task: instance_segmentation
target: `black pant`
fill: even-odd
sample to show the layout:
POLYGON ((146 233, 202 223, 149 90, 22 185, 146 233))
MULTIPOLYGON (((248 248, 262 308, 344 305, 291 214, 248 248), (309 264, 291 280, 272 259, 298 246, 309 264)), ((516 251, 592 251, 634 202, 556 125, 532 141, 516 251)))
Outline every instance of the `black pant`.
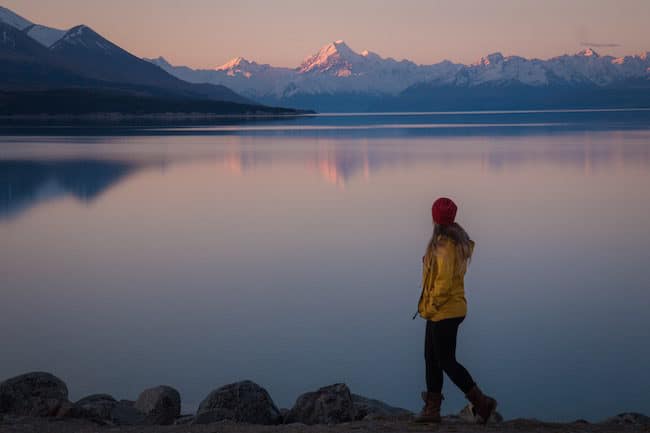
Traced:
POLYGON ((430 321, 426 323, 425 346, 426 375, 427 389, 428 392, 439 393, 442 391, 443 381, 443 372, 466 394, 475 384, 469 372, 457 361, 455 356, 458 327, 464 319, 463 316, 458 318, 445 319, 436 322, 430 321))

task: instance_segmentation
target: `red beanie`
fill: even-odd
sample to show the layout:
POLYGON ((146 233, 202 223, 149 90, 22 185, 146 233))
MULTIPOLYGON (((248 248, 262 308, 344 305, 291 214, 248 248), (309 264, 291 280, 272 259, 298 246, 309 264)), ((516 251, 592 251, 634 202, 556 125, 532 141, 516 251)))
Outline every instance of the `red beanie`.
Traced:
POLYGON ((433 203, 432 210, 432 216, 433 220, 436 224, 443 225, 448 225, 454 223, 455 218, 457 211, 457 206, 451 199, 444 197, 438 199, 433 203))

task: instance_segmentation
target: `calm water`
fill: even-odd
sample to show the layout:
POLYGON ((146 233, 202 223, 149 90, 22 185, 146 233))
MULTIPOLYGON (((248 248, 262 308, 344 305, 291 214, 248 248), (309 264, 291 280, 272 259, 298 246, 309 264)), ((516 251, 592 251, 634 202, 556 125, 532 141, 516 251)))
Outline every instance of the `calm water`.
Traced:
MULTIPOLYGON (((535 417, 552 420, 599 419, 624 411, 650 412, 650 272, 650 112, 602 112, 498 113, 332 116, 248 123, 162 128, 155 125, 112 127, 1 126, 0 149, 0 379, 31 370, 50 370, 67 381, 73 399, 98 391, 133 400, 143 388, 166 382, 180 389, 186 410, 192 410, 213 387, 249 377, 266 387, 280 407, 289 407, 300 393, 335 382, 346 382, 356 392, 417 411, 424 382, 423 320, 411 320, 418 299, 421 256, 431 231, 430 204, 437 195, 451 195, 460 205, 459 219, 478 244, 467 278, 468 316, 461 328, 458 355, 484 389, 498 397, 506 417, 535 417)), ((464 404, 460 393, 446 380, 444 412, 457 411, 464 404)))

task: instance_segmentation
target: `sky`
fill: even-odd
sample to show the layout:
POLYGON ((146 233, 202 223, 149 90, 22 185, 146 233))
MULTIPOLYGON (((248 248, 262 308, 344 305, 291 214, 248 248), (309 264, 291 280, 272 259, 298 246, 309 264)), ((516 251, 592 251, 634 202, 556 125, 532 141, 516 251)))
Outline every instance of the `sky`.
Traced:
POLYGON ((423 64, 436 63, 445 59, 468 64, 492 52, 528 57, 547 58, 591 47, 601 54, 624 55, 650 51, 650 0, 398 0, 332 0, 328 1, 274 0, 0 0, 0 4, 37 23, 65 29, 80 24, 88 25, 113 42, 141 57, 163 56, 173 64, 201 68, 216 67, 237 56, 276 66, 294 67, 325 44, 341 39, 357 52, 367 49, 383 56, 411 60, 423 64))

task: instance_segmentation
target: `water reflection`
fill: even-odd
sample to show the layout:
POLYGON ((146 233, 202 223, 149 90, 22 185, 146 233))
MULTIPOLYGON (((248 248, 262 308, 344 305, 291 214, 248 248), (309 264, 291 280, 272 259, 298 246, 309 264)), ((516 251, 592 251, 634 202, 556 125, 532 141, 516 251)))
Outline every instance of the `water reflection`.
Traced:
POLYGON ((302 138, 270 136, 261 141, 254 137, 238 136, 184 137, 182 146, 176 146, 177 137, 138 137, 135 146, 133 139, 83 137, 51 139, 13 139, 10 147, 3 147, 0 156, 0 220, 11 218, 35 205, 70 196, 89 204, 115 184, 126 180, 129 175, 143 169, 204 160, 217 162, 233 174, 242 175, 268 166, 292 164, 319 173, 326 182, 345 188, 350 182, 367 181, 377 172, 423 164, 435 166, 475 165, 482 171, 497 171, 537 165, 569 166, 580 169, 587 174, 594 170, 604 170, 630 166, 650 166, 650 135, 644 131, 591 131, 577 134, 527 136, 525 140, 509 137, 403 138, 399 140, 387 138, 366 139, 323 138, 306 141, 302 138))
POLYGON ((121 181, 139 167, 134 164, 126 162, 77 159, 79 160, 47 161, 17 160, 0 160, 0 219, 11 218, 41 202, 46 202, 67 196, 71 196, 82 202, 90 203, 111 187, 114 183, 121 181))
MULTIPOLYGON (((460 217, 478 244, 467 282, 470 313, 461 332, 460 355, 485 388, 499 397, 504 415, 569 420, 579 417, 594 420, 622 411, 645 411, 650 384, 646 377, 650 348, 638 343, 648 339, 650 282, 647 269, 650 168, 650 129, 630 124, 618 129, 610 127, 577 130, 520 128, 518 133, 433 133, 405 128, 365 134, 296 130, 118 134, 13 136, 0 139, 0 271, 1 281, 0 332, 0 379, 29 370, 50 370, 67 380, 73 400, 98 391, 132 399, 144 388, 166 382, 180 389, 186 410, 192 410, 213 387, 246 377, 266 386, 279 406, 290 406, 300 392, 343 380, 356 391, 416 411, 423 382, 422 323, 410 320, 417 297, 422 250, 431 230, 428 207, 434 194, 449 194, 462 203, 460 217)), ((446 388, 445 412, 459 409, 465 401, 452 386, 446 388)))

